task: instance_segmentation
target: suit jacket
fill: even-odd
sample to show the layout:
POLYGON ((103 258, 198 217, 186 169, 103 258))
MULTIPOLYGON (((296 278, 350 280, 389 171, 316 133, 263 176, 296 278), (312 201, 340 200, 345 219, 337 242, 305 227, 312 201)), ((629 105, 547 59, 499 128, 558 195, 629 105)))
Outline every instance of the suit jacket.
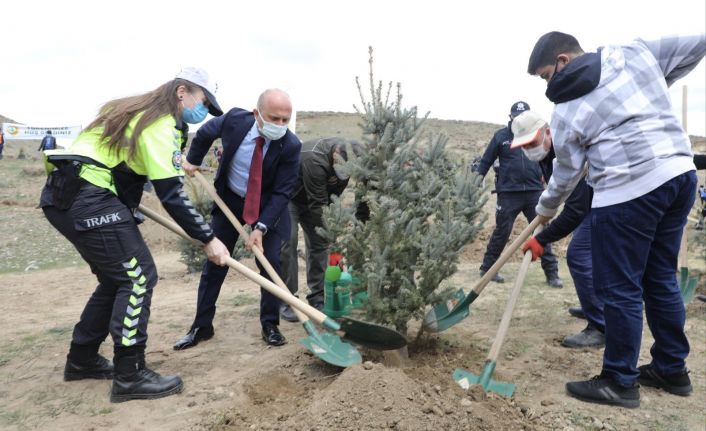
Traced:
MULTIPOLYGON (((301 142, 295 134, 288 130, 280 140, 271 141, 263 160, 262 183, 259 221, 285 238, 289 238, 291 225, 287 207, 298 178, 301 142)), ((223 196, 228 186, 228 173, 236 152, 255 121, 253 112, 238 108, 234 108, 223 115, 210 120, 200 127, 192 141, 187 156, 187 162, 199 166, 215 140, 221 138, 223 147, 221 160, 213 183, 219 195, 223 196)))

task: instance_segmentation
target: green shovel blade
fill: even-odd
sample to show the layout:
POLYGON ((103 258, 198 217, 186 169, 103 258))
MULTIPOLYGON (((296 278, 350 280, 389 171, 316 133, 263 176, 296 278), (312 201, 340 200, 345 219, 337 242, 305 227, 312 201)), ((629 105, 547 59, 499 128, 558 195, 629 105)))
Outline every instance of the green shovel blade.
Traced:
POLYGON ((400 333, 392 329, 382 326, 345 317, 338 319, 341 326, 341 330, 345 332, 344 339, 351 342, 376 350, 397 350, 407 345, 407 339, 400 333))
POLYGON ((338 336, 328 333, 319 333, 316 329, 311 321, 305 321, 304 326, 309 336, 300 340, 300 343, 322 360, 333 365, 345 368, 362 362, 362 358, 359 352, 351 345, 342 341, 338 336))
POLYGON ((445 303, 435 305, 425 317, 423 324, 425 330, 432 333, 441 332, 455 325, 470 315, 470 305, 479 295, 473 290, 467 296, 461 288, 454 295, 449 304, 445 303))
POLYGON ((453 376, 454 380, 465 390, 469 389, 471 385, 481 385, 486 392, 493 392, 506 397, 511 397, 517 386, 513 384, 495 381, 490 378, 492 376, 496 363, 493 361, 487 361, 481 374, 482 375, 476 375, 465 370, 458 368, 454 371, 453 376))
POLYGON ((689 270, 685 267, 680 267, 680 275, 679 286, 681 291, 683 302, 686 305, 692 301, 695 293, 696 285, 698 279, 695 277, 689 277, 689 270))

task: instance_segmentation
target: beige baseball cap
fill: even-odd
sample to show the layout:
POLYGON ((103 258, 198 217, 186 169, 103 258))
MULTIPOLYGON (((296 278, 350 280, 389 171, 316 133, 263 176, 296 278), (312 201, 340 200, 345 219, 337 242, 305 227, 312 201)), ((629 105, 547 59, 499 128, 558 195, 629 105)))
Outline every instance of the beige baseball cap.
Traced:
POLYGON ((539 135, 541 129, 547 125, 547 123, 539 114, 534 111, 525 111, 513 119, 511 128, 514 138, 510 148, 517 148, 528 144, 535 140, 539 135))

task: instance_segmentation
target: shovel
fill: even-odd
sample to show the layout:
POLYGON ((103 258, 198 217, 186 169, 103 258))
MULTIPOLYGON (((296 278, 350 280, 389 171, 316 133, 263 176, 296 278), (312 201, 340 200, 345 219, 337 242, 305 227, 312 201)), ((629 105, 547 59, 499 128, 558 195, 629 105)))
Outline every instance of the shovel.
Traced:
POLYGON ((506 397, 511 397, 516 387, 515 384, 496 381, 491 379, 496 366, 496 361, 508 330, 512 314, 525 278, 532 257, 532 253, 529 249, 525 254, 517 277, 512 291, 504 312, 494 341, 492 345, 487 359, 480 375, 476 375, 462 369, 458 368, 453 372, 453 378, 463 389, 467 390, 472 384, 480 384, 486 392, 491 391, 506 397))
MULTIPOLYGON (((319 333, 309 318, 297 308, 293 308, 293 310, 309 336, 300 340, 301 344, 324 361, 341 367, 345 367, 362 362, 362 358, 359 352, 351 345, 342 341, 335 335, 327 333, 319 333)), ((200 172, 196 171, 195 176, 214 201, 236 229, 241 237, 247 242, 249 236, 237 218, 218 195, 213 187, 200 172)), ((265 256, 260 247, 253 247, 253 252, 272 280, 282 289, 288 291, 285 284, 265 256)))
MULTIPOLYGON (((291 306, 300 310, 316 323, 331 331, 342 331, 345 340, 377 350, 396 350, 405 346, 408 342, 403 335, 391 329, 378 325, 346 318, 340 323, 330 318, 323 313, 291 294, 288 290, 284 290, 234 259, 230 258, 226 264, 291 306)), ((189 236, 182 228, 175 223, 144 206, 140 204, 139 211, 156 222, 198 245, 203 245, 189 236)))
MULTIPOLYGON (((682 296, 683 303, 686 304, 690 303, 694 296, 697 281, 698 281, 697 277, 689 277, 688 260, 688 231, 688 221, 683 230, 682 239, 678 256, 680 276, 679 279, 679 285, 682 296)), ((685 133, 687 129, 687 87, 683 85, 682 104, 682 125, 685 133)), ((690 213, 695 208, 691 208, 690 213)))
POLYGON ((541 222, 537 216, 504 251, 498 259, 477 283, 471 292, 467 296, 461 288, 454 294, 452 299, 446 303, 435 304, 425 317, 423 324, 424 331, 432 332, 441 332, 453 326, 470 315, 470 304, 478 297, 485 287, 516 250, 529 238, 531 234, 541 222))
MULTIPOLYGON (((343 318, 338 320, 345 334, 344 339, 377 350, 396 350, 403 347, 407 344, 406 338, 401 334, 388 328, 348 318, 343 318)), ((196 171, 195 176, 243 238, 247 240, 248 236, 243 227, 218 194, 213 186, 200 172, 196 171)), ((285 284, 266 259, 262 251, 259 248, 253 251, 257 258, 270 276, 280 288, 290 293, 285 284)), ((315 330, 304 314, 298 313, 297 309, 293 308, 298 318, 303 324, 308 333, 312 336, 301 341, 307 348, 313 339, 318 339, 308 329, 315 330)), ((330 344, 334 345, 343 344, 338 338, 331 334, 323 334, 321 338, 334 337, 330 344)), ((353 346, 347 345, 354 350, 353 346)), ((355 354, 360 356, 356 350, 355 354)))
POLYGON ((679 261, 679 285, 684 305, 689 304, 694 298, 698 277, 689 277, 688 260, 688 242, 687 240, 688 234, 687 230, 688 224, 684 228, 684 229, 678 257, 679 261))

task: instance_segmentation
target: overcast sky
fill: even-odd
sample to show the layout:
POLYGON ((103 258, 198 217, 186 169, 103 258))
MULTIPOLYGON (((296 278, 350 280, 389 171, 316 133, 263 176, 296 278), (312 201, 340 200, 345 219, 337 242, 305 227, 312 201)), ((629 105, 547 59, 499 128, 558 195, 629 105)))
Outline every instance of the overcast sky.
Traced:
MULTIPOLYGON (((544 96, 545 82, 526 73, 528 56, 538 37, 553 29, 573 34, 587 52, 603 45, 664 35, 706 32, 706 3, 702 0, 637 1, 613 0, 571 1, 538 0, 473 2, 460 0, 354 1, 211 1, 151 0, 110 2, 21 0, 3 3, 0 9, 3 54, 0 63, 0 114, 32 126, 88 125, 104 101, 151 90, 172 78, 185 65, 205 67, 219 84, 217 97, 224 110, 235 106, 252 109, 261 90, 276 86, 291 92, 295 110, 353 112, 353 104, 360 104, 354 77, 360 76, 368 92, 368 45, 374 48, 376 79, 402 83, 405 107, 415 106, 435 118, 505 123, 511 103, 522 99, 548 118, 553 106, 544 96)), ((681 119, 682 85, 688 85, 688 132, 706 136, 706 68, 703 60, 697 69, 670 89, 675 110, 681 119)))

